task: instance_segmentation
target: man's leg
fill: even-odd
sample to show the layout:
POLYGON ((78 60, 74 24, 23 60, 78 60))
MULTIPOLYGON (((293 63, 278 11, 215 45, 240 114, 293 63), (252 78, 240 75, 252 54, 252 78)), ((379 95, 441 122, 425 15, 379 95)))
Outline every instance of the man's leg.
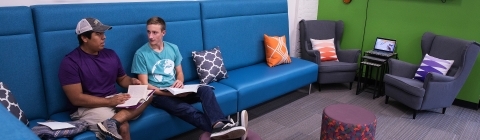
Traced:
POLYGON ((102 139, 101 140, 105 138, 105 136, 101 134, 99 129, 97 125, 97 123, 101 122, 114 116, 115 114, 115 109, 111 107, 101 107, 97 108, 78 108, 76 112, 72 113, 70 116, 72 120, 82 120, 86 121, 89 125, 89 130, 93 131, 96 135, 98 139, 102 139))
POLYGON ((143 104, 139 107, 135 109, 120 109, 113 117, 102 122, 96 125, 100 128, 101 132, 107 135, 111 136, 116 139, 121 139, 130 138, 129 127, 129 125, 124 123, 128 123, 128 121, 133 119, 140 115, 152 101, 152 97, 143 104))
POLYGON ((155 96, 152 102, 152 106, 159 108, 164 110, 172 115, 176 116, 187 122, 204 131, 211 132, 212 130, 212 124, 203 113, 192 106, 192 105, 185 101, 185 100, 189 96, 185 97, 179 97, 159 96, 155 96))
POLYGON ((212 128, 211 138, 215 140, 216 139, 233 139, 242 137, 246 132, 246 130, 244 126, 238 126, 233 122, 226 120, 226 119, 216 99, 216 97, 211 87, 206 86, 198 88, 196 96, 201 100, 203 109, 206 115, 212 123, 213 129, 212 128))
POLYGON ((120 130, 120 135, 122 136, 123 140, 129 140, 131 139, 130 135, 129 126, 128 120, 127 122, 122 123, 119 130, 120 130))
POLYGON ((198 88, 196 96, 199 98, 202 104, 202 108, 203 108, 205 114, 212 124, 210 125, 213 126, 216 124, 216 123, 221 121, 225 123, 229 123, 230 121, 226 119, 226 118, 218 103, 216 99, 216 97, 211 87, 205 86, 201 86, 203 87, 198 88))

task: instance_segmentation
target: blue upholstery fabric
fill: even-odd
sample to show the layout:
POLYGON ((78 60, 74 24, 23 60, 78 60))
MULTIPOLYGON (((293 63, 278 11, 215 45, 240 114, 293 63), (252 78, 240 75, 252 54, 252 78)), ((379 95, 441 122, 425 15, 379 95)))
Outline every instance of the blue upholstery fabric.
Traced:
MULTIPOLYGON (((150 3, 121 3, 99 4, 44 5, 32 6, 36 26, 36 30, 39 39, 40 57, 44 71, 47 95, 47 99, 51 100, 49 106, 49 115, 68 110, 65 106, 69 104, 60 86, 57 74, 60 62, 64 56, 66 54, 79 45, 74 31, 79 20, 86 17, 93 17, 97 18, 103 23, 112 26, 112 30, 106 32, 106 47, 115 50, 119 56, 126 72, 130 75, 130 70, 134 52, 141 46, 147 42, 146 29, 146 20, 154 16, 159 16, 165 19, 167 23, 168 36, 164 39, 175 43, 181 48, 188 47, 202 49, 202 44, 199 11, 199 4, 194 2, 154 2, 150 3), (190 41, 182 41, 187 37, 190 41), (187 30, 190 33, 186 34, 187 30), (119 14, 120 10, 122 14, 119 14)), ((185 71, 185 79, 193 79, 196 75, 194 68, 192 71, 185 71)), ((193 67, 193 62, 184 61, 183 65, 189 69, 193 67)), ((191 52, 181 51, 182 55, 190 55, 191 52)))
POLYGON ((318 73, 318 66, 314 63, 303 60, 292 58, 292 63, 278 66, 271 68, 266 65, 263 35, 266 34, 273 36, 281 36, 285 35, 288 39, 288 19, 287 2, 283 0, 247 1, 240 2, 231 1, 207 1, 201 3, 203 26, 204 46, 207 50, 217 46, 221 48, 222 54, 228 73, 228 78, 220 80, 219 83, 225 84, 238 90, 238 111, 248 108, 292 91, 315 81, 318 73))
POLYGON ((13 94, 21 108, 29 120, 38 119, 44 119, 48 118, 44 91, 41 72, 40 62, 38 58, 38 53, 31 10, 27 7, 2 7, 0 10, 0 58, 1 62, 0 71, 0 81, 4 83, 13 94))
POLYGON ((238 90, 238 109, 239 111, 259 104, 309 84, 316 81, 318 70, 318 66, 314 63, 304 60, 296 58, 292 58, 292 62, 289 64, 279 65, 273 68, 268 67, 266 64, 262 63, 239 69, 229 71, 230 77, 226 79, 221 80, 220 83, 230 86, 238 90))
POLYGON ((202 2, 201 5, 203 23, 204 47, 207 49, 211 49, 219 45, 224 58, 224 63, 227 69, 227 71, 252 65, 265 62, 265 53, 263 39, 264 41, 263 35, 267 34, 271 36, 286 36, 288 42, 288 19, 287 2, 282 0, 275 0, 255 1, 247 0, 240 3, 235 1, 210 1, 202 2))
POLYGON ((11 114, 5 108, 1 107, 0 108, 0 122, 2 125, 0 128, 1 139, 16 140, 35 140, 39 139, 31 130, 11 114))
MULTIPOLYGON (((86 17, 94 17, 99 19, 102 23, 112 26, 112 30, 107 31, 106 47, 115 50, 121 60, 123 66, 128 75, 133 76, 130 72, 134 52, 141 46, 147 42, 146 29, 146 21, 153 16, 158 16, 163 18, 167 23, 167 33, 165 40, 174 43, 178 45, 184 58, 182 62, 186 81, 195 79, 197 76, 191 55, 191 51, 196 50, 203 50, 200 14, 200 6, 198 2, 141 2, 137 3, 119 3, 97 4, 77 4, 55 5, 40 5, 32 6, 36 27, 35 29, 40 40, 38 45, 40 49, 39 53, 45 79, 48 105, 50 115, 58 117, 59 114, 68 115, 63 113, 69 110, 68 106, 71 106, 68 100, 62 90, 57 75, 60 62, 64 56, 79 45, 74 30, 79 20, 86 17)), ((138 120, 131 122, 130 128, 133 139, 146 139, 147 135, 142 135, 146 132, 152 131, 148 137, 164 139, 194 128, 190 124, 190 129, 184 129, 189 127, 189 123, 179 127, 179 129, 171 129, 171 133, 153 133, 155 126, 167 126, 173 120, 157 116, 168 115, 161 111, 151 111, 156 109, 150 106, 138 120)), ((89 133, 80 135, 83 137, 94 137, 93 133, 89 133)), ((120 88, 116 87, 120 90, 125 90, 120 88)), ((170 129, 168 126, 164 129, 170 129)))

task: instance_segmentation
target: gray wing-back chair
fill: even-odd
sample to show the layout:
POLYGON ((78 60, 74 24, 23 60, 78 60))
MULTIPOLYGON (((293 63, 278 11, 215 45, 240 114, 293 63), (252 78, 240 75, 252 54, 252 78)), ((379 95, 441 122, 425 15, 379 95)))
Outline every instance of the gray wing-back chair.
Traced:
POLYGON ((344 28, 344 24, 342 20, 337 21, 323 20, 301 20, 299 24, 300 38, 301 58, 307 60, 317 63, 319 67, 317 82, 320 84, 333 83, 350 83, 350 89, 355 78, 358 67, 357 61, 360 54, 361 53, 359 49, 343 50, 341 49, 340 44, 343 34, 344 28), (334 41, 336 52, 337 57, 339 61, 331 61, 321 62, 320 60, 321 56, 318 50, 312 50, 311 38, 314 39, 329 39, 334 38, 334 41))
POLYGON ((437 58, 448 60, 454 60, 453 64, 446 75, 434 73, 428 73, 423 83, 413 78, 419 66, 394 59, 388 59, 390 74, 385 74, 384 78, 386 99, 384 103, 388 104, 389 97, 390 97, 413 109, 413 120, 416 116, 418 110, 426 110, 439 108, 443 108, 442 114, 444 114, 447 107, 451 106, 453 102, 466 80, 476 60, 480 47, 478 43, 450 37, 438 35, 429 32, 425 32, 422 37, 421 44, 422 55, 424 56, 428 54, 437 58))

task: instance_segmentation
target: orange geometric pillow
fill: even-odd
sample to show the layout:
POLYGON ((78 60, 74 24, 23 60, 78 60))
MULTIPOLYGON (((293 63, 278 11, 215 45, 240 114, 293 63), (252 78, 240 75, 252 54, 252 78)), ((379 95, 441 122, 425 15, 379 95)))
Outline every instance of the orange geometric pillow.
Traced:
POLYGON ((320 56, 321 56, 320 60, 321 62, 328 61, 338 61, 334 44, 334 38, 330 39, 322 40, 311 39, 312 45, 312 49, 317 50, 320 52, 320 56))
POLYGON ((286 43, 286 37, 284 36, 279 37, 277 36, 273 36, 271 37, 265 34, 264 35, 264 46, 265 48, 267 65, 270 67, 286 63, 290 63, 291 61, 290 57, 287 50, 286 43))

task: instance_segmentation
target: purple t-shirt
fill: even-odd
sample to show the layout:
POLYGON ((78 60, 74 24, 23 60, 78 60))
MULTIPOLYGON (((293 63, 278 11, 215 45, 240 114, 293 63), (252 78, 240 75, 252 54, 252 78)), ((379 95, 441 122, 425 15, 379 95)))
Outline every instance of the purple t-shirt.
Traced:
POLYGON ((82 87, 83 93, 88 94, 99 97, 104 97, 118 93, 115 87, 117 78, 125 75, 125 71, 124 71, 119 58, 113 50, 105 48, 98 53, 98 55, 91 55, 86 53, 78 47, 65 56, 60 65, 59 74, 58 74, 60 82, 62 86, 73 84, 81 83, 82 87))

